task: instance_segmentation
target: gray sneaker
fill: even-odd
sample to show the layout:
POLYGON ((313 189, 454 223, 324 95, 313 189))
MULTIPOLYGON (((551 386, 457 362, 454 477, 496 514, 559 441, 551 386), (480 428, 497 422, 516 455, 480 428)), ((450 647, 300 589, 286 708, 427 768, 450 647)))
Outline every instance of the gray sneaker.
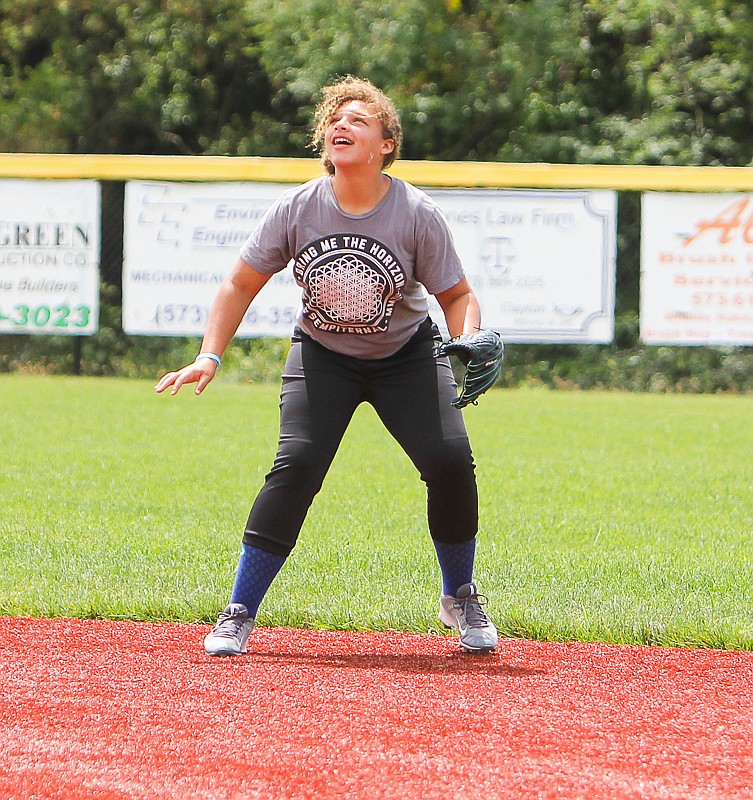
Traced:
POLYGON ((204 641, 204 648, 207 655, 214 656, 230 656, 246 654, 247 650, 246 646, 248 638, 255 626, 255 620, 248 617, 248 610, 245 605, 238 603, 230 603, 220 615, 214 628, 206 637, 204 641))
POLYGON ((461 586, 458 590, 456 596, 442 595, 440 599, 440 621, 448 628, 458 628, 460 644, 464 651, 470 653, 484 653, 494 650, 498 643, 498 636, 496 628, 485 613, 483 607, 488 601, 484 595, 478 594, 474 583, 469 583, 461 586))

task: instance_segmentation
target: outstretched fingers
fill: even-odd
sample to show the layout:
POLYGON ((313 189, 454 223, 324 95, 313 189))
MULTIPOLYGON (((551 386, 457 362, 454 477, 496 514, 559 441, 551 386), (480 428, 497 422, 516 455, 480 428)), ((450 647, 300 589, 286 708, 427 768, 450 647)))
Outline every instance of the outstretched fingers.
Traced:
POLYGON ((196 383, 195 394, 200 395, 213 378, 217 367, 211 362, 207 363, 208 360, 202 360, 204 363, 192 363, 179 370, 165 374, 154 387, 157 393, 162 393, 171 386, 170 395, 176 395, 183 385, 189 383, 196 383))

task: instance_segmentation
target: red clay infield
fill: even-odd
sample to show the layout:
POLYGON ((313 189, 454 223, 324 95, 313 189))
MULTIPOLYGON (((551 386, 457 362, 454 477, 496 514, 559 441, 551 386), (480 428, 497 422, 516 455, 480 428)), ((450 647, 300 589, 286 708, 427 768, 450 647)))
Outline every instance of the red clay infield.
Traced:
POLYGON ((0 618, 0 797, 4 800, 61 799, 133 800, 339 799, 460 800, 511 798, 732 800, 753 798, 753 653, 502 641, 495 655, 462 655, 451 637, 394 633, 370 634, 259 628, 252 636, 248 657, 211 660, 199 646, 208 627, 120 622, 0 618))

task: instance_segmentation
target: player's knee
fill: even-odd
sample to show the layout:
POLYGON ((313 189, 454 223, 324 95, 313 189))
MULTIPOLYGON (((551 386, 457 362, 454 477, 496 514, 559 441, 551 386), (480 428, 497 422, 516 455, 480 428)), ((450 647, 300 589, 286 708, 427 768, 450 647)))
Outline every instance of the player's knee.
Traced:
POLYGON ((446 442, 427 453, 425 460, 419 467, 422 479, 430 486, 456 486, 466 484, 475 484, 475 465, 472 454, 466 441, 446 442))
POLYGON ((311 442, 303 441, 287 442, 284 448, 279 451, 267 478, 267 483, 283 484, 296 487, 297 491, 305 493, 311 492, 315 493, 320 489, 331 461, 330 457, 323 457, 321 452, 311 442))

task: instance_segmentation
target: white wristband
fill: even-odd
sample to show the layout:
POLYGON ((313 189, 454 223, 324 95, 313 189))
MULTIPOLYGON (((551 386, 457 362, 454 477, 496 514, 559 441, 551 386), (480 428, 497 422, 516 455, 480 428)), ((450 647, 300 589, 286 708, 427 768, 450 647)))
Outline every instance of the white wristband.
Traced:
POLYGON ((215 362, 218 368, 221 364, 221 358, 215 354, 211 353, 201 353, 195 357, 195 361, 202 359, 209 359, 215 362))

